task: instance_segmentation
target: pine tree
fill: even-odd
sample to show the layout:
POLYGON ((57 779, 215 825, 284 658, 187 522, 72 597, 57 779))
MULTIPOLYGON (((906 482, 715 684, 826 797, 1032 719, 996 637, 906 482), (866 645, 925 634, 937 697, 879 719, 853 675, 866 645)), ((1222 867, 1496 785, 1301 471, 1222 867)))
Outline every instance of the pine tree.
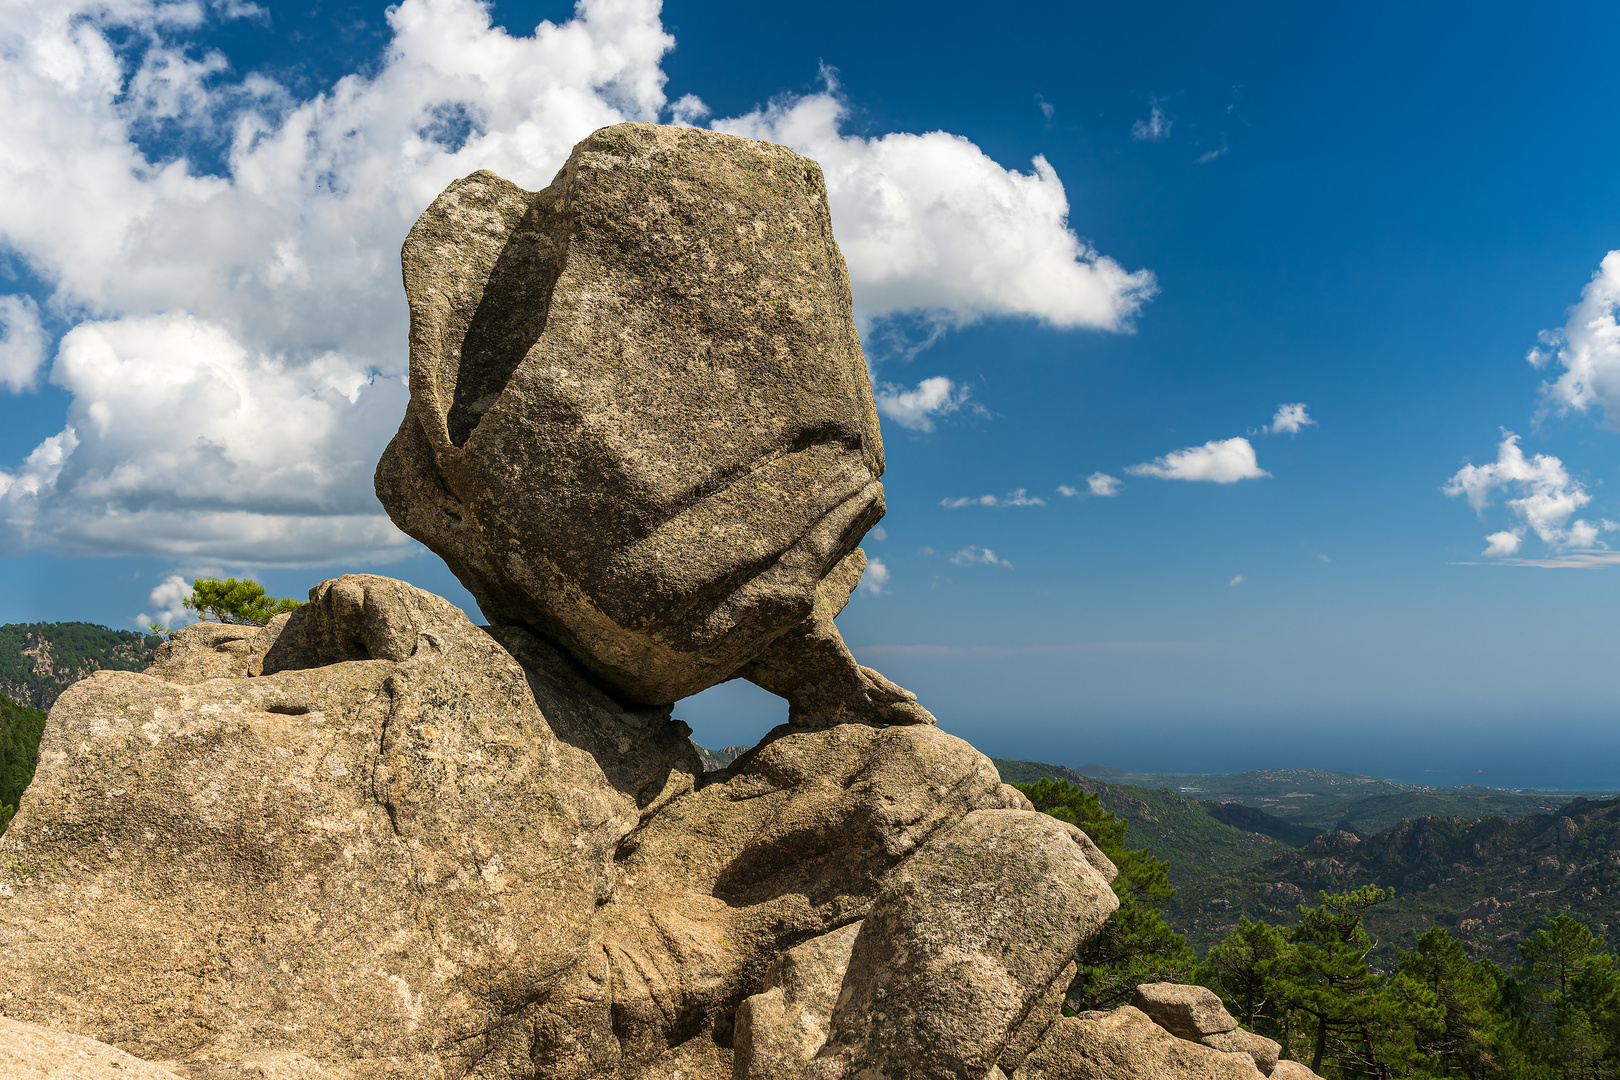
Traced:
POLYGON ((291 598, 270 598, 261 584, 250 580, 237 581, 234 577, 222 580, 211 577, 194 579, 192 592, 182 600, 183 606, 197 612, 200 618, 212 618, 220 622, 253 625, 265 625, 276 615, 296 610, 303 603, 291 598))
POLYGON ((1293 948, 1281 967, 1275 984, 1292 1009, 1306 1016, 1313 1071, 1319 1072, 1331 1048, 1341 1068, 1351 1068, 1373 1077, 1389 1076, 1375 1045, 1377 1030, 1386 1024, 1386 1001, 1380 998, 1381 980, 1370 971, 1367 959, 1375 945, 1362 923, 1367 910, 1392 898, 1395 890, 1369 885, 1352 892, 1336 894, 1320 893, 1322 903, 1314 909, 1299 905, 1300 923, 1288 934, 1293 948))
POLYGON ((1196 970, 1195 980, 1218 993, 1246 1028, 1282 1042, 1286 1037, 1286 1007, 1279 1000, 1278 976, 1284 963, 1288 960, 1292 947, 1283 933, 1272 926, 1240 916, 1237 930, 1211 948, 1205 960, 1196 970))

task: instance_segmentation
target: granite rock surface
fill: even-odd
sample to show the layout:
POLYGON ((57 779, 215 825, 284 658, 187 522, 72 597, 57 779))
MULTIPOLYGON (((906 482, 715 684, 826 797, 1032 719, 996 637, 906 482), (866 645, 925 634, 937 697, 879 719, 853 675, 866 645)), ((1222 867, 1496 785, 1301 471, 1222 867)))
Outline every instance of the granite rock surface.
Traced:
POLYGON ((941 1053, 992 1064, 1111 906, 1110 866, 1082 834, 1032 811, 973 747, 928 725, 779 727, 729 767, 705 775, 682 725, 664 710, 626 706, 607 695, 567 657, 521 627, 476 628, 451 604, 391 579, 356 574, 317 585, 307 606, 260 629, 202 624, 177 632, 148 673, 103 672, 64 693, 48 720, 38 773, 0 847, 0 1016, 93 1038, 197 1080, 391 1080, 396 1077, 579 1080, 733 1077, 739 1025, 758 1062, 813 1057, 834 1025, 902 1073, 923 1075, 941 1053), (879 977, 958 1049, 859 1034, 879 977), (807 1031, 766 1053, 767 1009, 745 1007, 776 990, 807 1031), (963 977, 976 992, 912 983, 963 977))
POLYGON ((533 193, 485 171, 455 182, 422 215, 403 246, 404 277, 411 310, 411 403, 376 472, 377 493, 396 524, 444 558, 495 624, 523 627, 572 656, 622 700, 660 706, 738 676, 789 699, 793 724, 933 722, 912 695, 853 660, 832 622, 866 565, 855 545, 884 512, 882 443, 868 375, 852 318, 848 274, 835 242, 820 168, 786 148, 695 128, 630 123, 602 129, 580 143, 549 188, 533 193))

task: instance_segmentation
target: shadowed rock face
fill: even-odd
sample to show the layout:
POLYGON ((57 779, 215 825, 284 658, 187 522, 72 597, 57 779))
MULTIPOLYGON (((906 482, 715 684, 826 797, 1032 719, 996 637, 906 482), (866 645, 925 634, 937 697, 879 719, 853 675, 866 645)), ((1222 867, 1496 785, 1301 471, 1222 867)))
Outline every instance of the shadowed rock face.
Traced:
POLYGON ((578 146, 551 186, 535 194, 484 171, 452 184, 421 217, 403 247, 405 282, 411 309, 411 404, 376 473, 378 495, 396 523, 446 559, 494 624, 521 626, 560 646, 625 701, 660 706, 739 675, 789 699, 794 724, 932 722, 910 694, 854 663, 832 623, 865 569, 858 540, 884 513, 882 445, 870 385, 851 314, 848 275, 835 242, 819 166, 782 147, 696 129, 625 124, 600 130, 578 146))

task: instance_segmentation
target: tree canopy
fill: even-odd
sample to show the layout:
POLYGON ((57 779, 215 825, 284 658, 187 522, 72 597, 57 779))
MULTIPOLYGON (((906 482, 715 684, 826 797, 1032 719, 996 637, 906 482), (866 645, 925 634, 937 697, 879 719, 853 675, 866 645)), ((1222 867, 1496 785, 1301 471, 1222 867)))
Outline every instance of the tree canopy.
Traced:
POLYGON ((211 577, 194 578, 192 592, 181 601, 186 608, 196 611, 200 618, 235 624, 264 625, 277 615, 298 609, 303 603, 292 598, 271 598, 259 582, 229 578, 222 580, 211 577))

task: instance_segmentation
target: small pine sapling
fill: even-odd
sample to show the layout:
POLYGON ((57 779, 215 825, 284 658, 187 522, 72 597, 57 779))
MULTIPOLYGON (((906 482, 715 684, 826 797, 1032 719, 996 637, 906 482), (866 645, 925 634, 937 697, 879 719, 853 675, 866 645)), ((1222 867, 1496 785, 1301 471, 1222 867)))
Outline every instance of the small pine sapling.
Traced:
POLYGON ((223 623, 251 625, 264 625, 277 615, 296 610, 303 603, 291 598, 273 598, 268 596, 263 586, 251 580, 237 581, 234 577, 221 580, 211 577, 194 579, 192 592, 181 601, 184 606, 197 612, 201 619, 214 619, 223 623))

